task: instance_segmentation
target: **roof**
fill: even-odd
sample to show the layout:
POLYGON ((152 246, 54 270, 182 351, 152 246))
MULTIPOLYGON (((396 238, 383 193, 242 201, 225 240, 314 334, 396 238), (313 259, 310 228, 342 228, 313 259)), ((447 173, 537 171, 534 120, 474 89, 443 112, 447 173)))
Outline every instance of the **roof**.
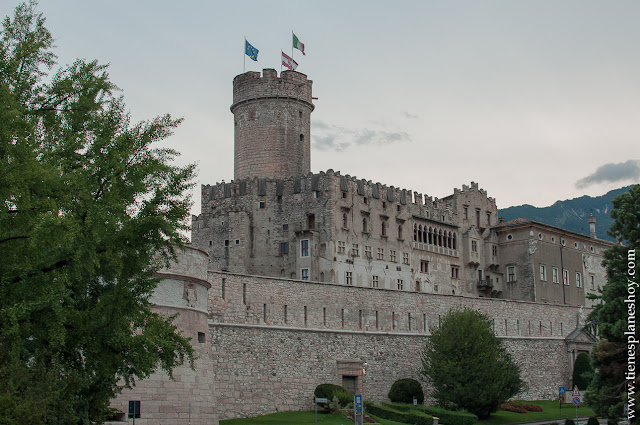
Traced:
POLYGON ((528 225, 542 227, 555 230, 559 232, 576 236, 581 238, 599 242, 606 245, 611 246, 616 245, 609 241, 597 238, 592 239, 587 235, 558 227, 526 218, 521 217, 509 221, 492 226, 493 229, 499 230, 512 227, 526 226, 528 225))

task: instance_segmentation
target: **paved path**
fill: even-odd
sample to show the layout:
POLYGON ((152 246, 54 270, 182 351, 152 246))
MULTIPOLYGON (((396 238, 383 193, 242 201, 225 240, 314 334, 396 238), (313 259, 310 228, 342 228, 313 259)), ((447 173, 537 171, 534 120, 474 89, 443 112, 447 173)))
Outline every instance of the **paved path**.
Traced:
MULTIPOLYGON (((532 422, 524 422, 516 424, 511 425, 547 425, 555 422, 561 425, 563 425, 565 421, 565 418, 561 419, 549 420, 542 421, 532 422)), ((575 425, 586 425, 588 421, 589 417, 579 417, 579 421, 575 425)), ((607 419, 599 419, 600 425, 607 425, 607 419)), ((575 419, 573 417, 574 421, 575 423, 575 419)))

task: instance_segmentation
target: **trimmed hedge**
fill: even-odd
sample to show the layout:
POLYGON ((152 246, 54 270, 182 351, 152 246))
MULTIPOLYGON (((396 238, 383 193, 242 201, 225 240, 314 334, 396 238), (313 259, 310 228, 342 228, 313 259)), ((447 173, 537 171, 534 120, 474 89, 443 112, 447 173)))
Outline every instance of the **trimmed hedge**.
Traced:
POLYGON ((365 403, 365 407, 366 411, 378 417, 404 423, 419 425, 433 425, 433 417, 417 410, 412 410, 402 411, 386 406, 380 406, 369 403, 365 403))
POLYGON ((471 425, 476 424, 478 420, 477 416, 463 410, 459 411, 452 411, 440 407, 419 405, 415 406, 406 404, 392 403, 384 403, 387 405, 397 410, 417 410, 431 416, 440 418, 439 423, 445 425, 471 425))
POLYGON ((599 425, 599 423, 598 419, 594 416, 590 417, 587 423, 587 425, 599 425))
POLYGON ((416 397, 418 404, 423 404, 424 400, 424 393, 421 385, 417 380, 409 378, 401 379, 394 382, 388 394, 390 401, 396 403, 413 403, 413 398, 416 397))
MULTIPOLYGON (((354 401, 353 398, 354 396, 341 386, 336 385, 332 384, 320 384, 315 388, 314 393, 315 397, 320 398, 326 398, 330 401, 335 397, 337 397, 340 405, 343 407, 354 401)), ((322 403, 320 405, 326 406, 326 404, 322 403)))

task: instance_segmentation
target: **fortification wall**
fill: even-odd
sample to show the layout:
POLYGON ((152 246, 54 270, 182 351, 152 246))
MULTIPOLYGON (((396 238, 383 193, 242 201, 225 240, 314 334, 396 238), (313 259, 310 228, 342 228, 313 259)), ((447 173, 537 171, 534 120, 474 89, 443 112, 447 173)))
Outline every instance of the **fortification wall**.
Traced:
POLYGON ((420 353, 431 330, 450 308, 461 307, 475 308, 493 318, 495 330, 521 367, 527 388, 521 396, 526 399, 554 397, 558 385, 569 385, 569 359, 564 337, 576 328, 579 319, 587 313, 582 308, 526 302, 362 288, 316 282, 308 282, 216 272, 210 272, 209 321, 218 392, 219 418, 257 415, 273 411, 310 409, 313 389, 321 383, 341 384, 340 366, 344 361, 367 366, 359 384, 366 398, 383 402, 394 380, 406 377, 420 379, 420 353))

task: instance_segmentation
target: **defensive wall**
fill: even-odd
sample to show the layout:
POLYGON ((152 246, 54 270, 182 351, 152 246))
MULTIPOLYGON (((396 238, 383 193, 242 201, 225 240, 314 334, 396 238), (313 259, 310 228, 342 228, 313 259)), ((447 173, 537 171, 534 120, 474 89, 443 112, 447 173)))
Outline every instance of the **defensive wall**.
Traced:
POLYGON ((527 399, 553 399, 560 385, 569 386, 571 360, 566 341, 567 335, 576 329, 588 310, 580 307, 553 305, 531 302, 398 291, 209 271, 209 324, 217 390, 217 408, 220 419, 258 415, 274 411, 312 409, 312 392, 319 383, 342 384, 341 376, 356 376, 356 385, 366 399, 385 401, 392 382, 401 378, 410 377, 422 380, 428 397, 430 390, 420 375, 421 365, 420 356, 425 340, 444 314, 451 308, 471 307, 493 318, 495 330, 522 369, 522 375, 527 387, 520 397, 527 399))

